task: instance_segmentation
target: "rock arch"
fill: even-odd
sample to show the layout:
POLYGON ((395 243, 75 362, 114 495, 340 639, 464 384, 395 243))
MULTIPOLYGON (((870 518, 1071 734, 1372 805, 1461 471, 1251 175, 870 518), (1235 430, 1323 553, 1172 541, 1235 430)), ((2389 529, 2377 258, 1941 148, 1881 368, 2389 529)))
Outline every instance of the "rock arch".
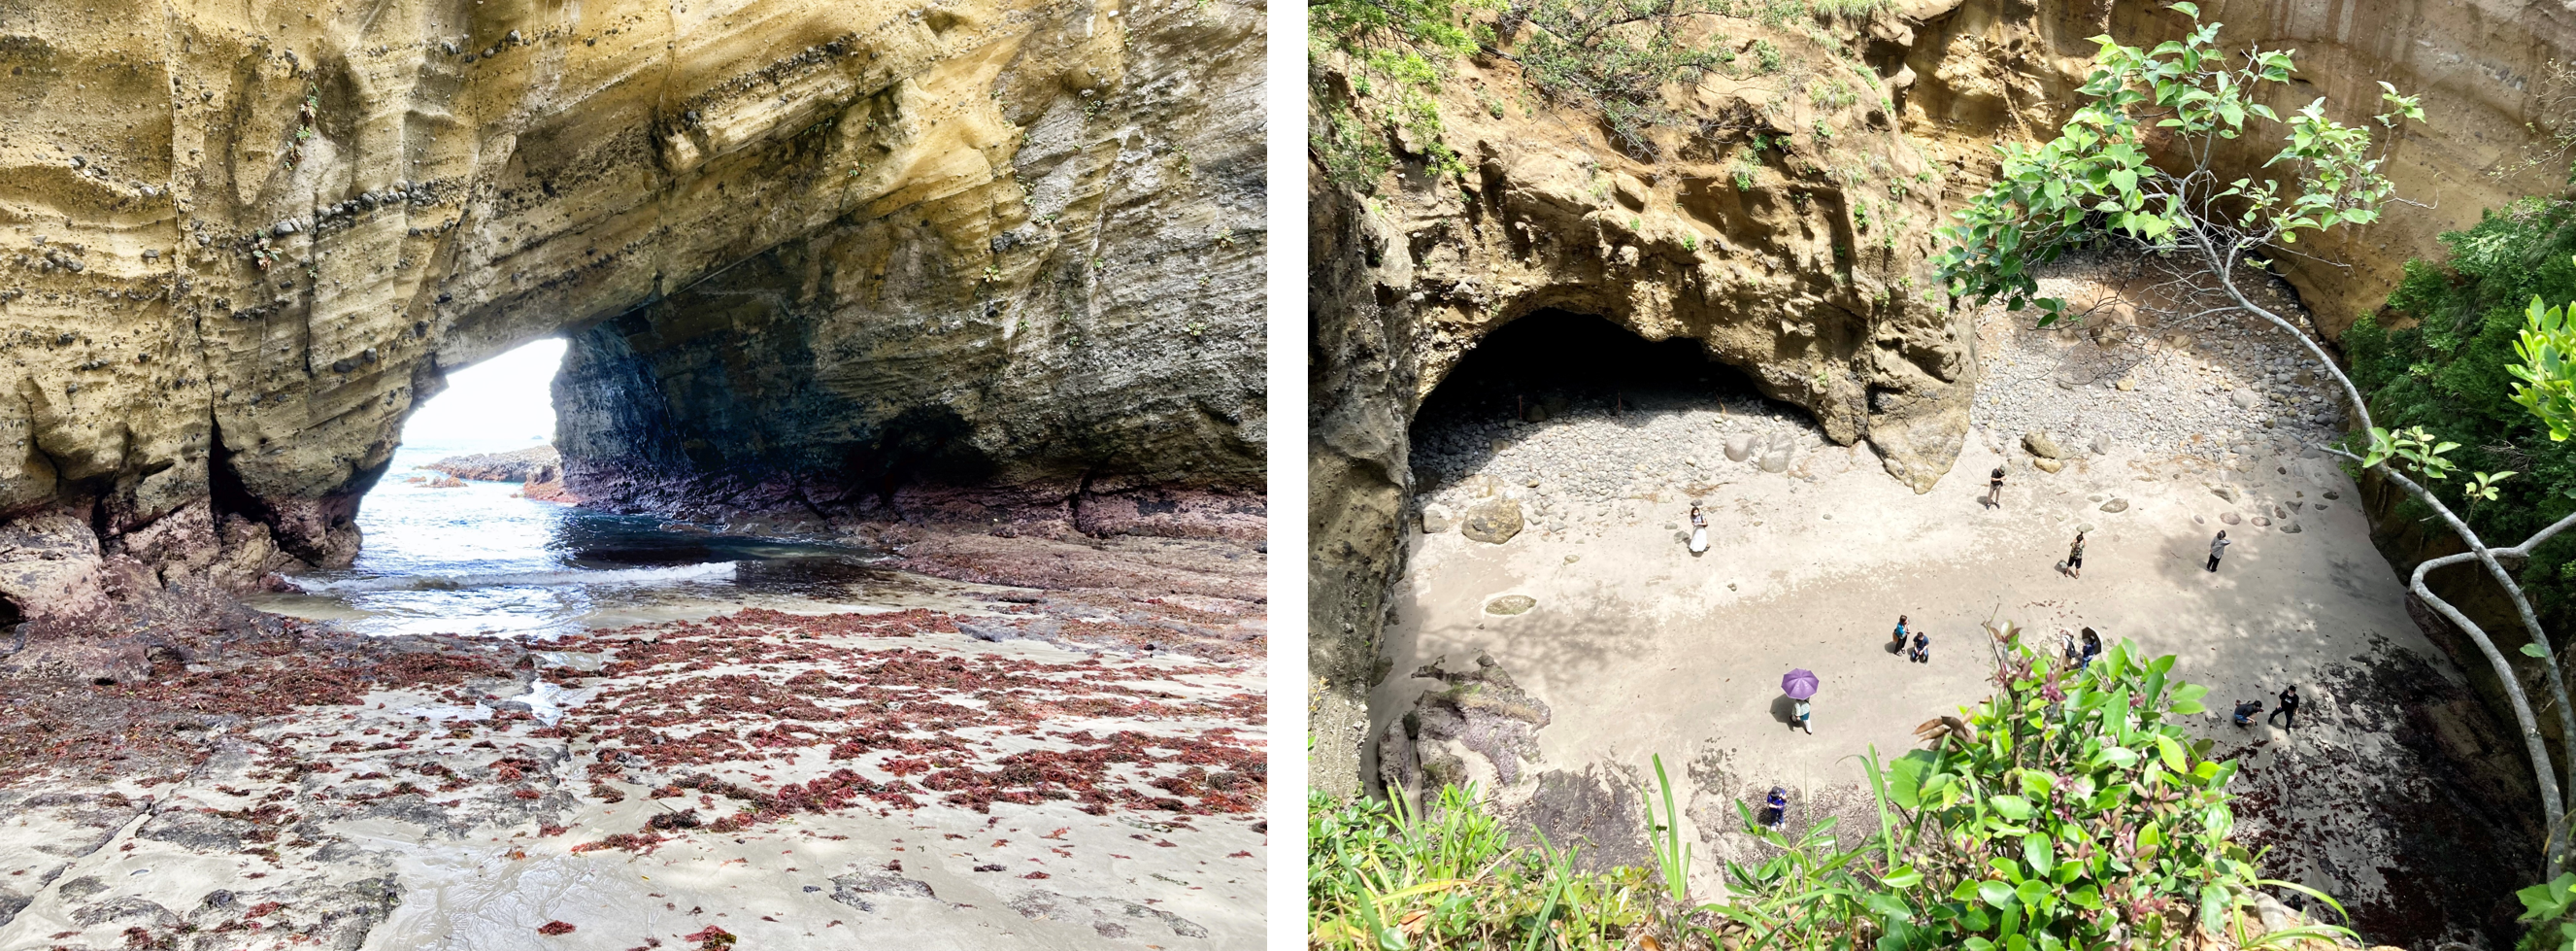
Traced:
POLYGON ((277 568, 342 564, 356 552, 356 500, 387 466, 403 418, 454 370, 541 335, 569 334, 580 373, 565 379, 570 470, 610 503, 652 508, 684 492, 713 508, 747 512, 787 504, 822 517, 906 514, 894 488, 1062 516, 1087 479, 1256 492, 1260 475, 1260 214, 1260 19, 1230 6, 1123 12, 1110 5, 982 0, 920 7, 812 2, 683 13, 668 4, 437 3, 364 13, 128 2, 32 11, 0 56, 0 82, 29 104, 0 119, 7 214, 0 229, 0 471, 0 598, 29 611, 88 603, 115 570, 137 582, 246 584, 277 568), (842 480, 851 465, 928 437, 981 464, 887 469, 911 480, 842 480))

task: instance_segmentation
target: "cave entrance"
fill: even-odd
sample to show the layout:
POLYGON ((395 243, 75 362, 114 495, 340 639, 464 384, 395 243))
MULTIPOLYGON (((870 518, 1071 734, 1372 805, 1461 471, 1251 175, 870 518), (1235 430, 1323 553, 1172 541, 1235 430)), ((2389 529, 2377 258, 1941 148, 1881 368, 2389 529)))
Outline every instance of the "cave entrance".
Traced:
POLYGON ((552 389, 567 347, 563 338, 542 338, 445 374, 445 388, 410 412, 387 471, 365 495, 356 514, 362 545, 351 569, 296 578, 313 596, 347 609, 352 624, 371 633, 514 633, 545 628, 578 607, 579 594, 544 582, 567 569, 565 541, 578 513, 560 497, 562 465, 554 447, 556 417, 552 389))
POLYGON ((1653 342, 1599 316, 1543 309, 1490 332, 1428 396, 1410 426, 1410 457, 1423 501, 1457 507, 1489 490, 1509 490, 1522 497, 1534 529, 1562 533, 1570 521, 1616 518, 1637 507, 1632 496, 1662 492, 1686 495, 1716 480, 1718 467, 1730 461, 1724 441, 1733 433, 1806 418, 1797 409, 1765 398, 1743 372, 1708 357, 1700 341, 1682 338, 1653 342))
MULTIPOLYGON (((410 413, 387 471, 361 500, 355 520, 362 537, 357 557, 348 569, 315 572, 288 579, 296 591, 254 599, 258 606, 288 614, 336 620, 367 634, 564 634, 597 627, 706 616, 754 606, 793 611, 888 601, 887 590, 903 587, 863 552, 835 545, 732 533, 725 527, 582 507, 564 482, 557 409, 569 416, 596 410, 592 404, 565 399, 568 341, 545 337, 447 374, 445 388, 410 413)), ((662 396, 645 376, 587 382, 589 400, 657 405, 662 396)), ((951 607, 939 594, 921 605, 951 607)))

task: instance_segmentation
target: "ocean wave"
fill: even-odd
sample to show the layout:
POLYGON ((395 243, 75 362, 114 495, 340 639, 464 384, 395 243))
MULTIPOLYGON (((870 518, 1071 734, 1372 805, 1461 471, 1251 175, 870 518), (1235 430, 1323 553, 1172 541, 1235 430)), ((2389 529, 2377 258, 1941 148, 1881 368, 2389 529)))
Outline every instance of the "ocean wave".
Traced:
POLYGON ((664 567, 590 570, 577 569, 510 573, 400 576, 326 581, 303 579, 287 579, 300 590, 311 594, 377 591, 428 591, 520 586, 558 586, 604 584, 656 585, 698 581, 733 580, 738 562, 728 561, 664 567))

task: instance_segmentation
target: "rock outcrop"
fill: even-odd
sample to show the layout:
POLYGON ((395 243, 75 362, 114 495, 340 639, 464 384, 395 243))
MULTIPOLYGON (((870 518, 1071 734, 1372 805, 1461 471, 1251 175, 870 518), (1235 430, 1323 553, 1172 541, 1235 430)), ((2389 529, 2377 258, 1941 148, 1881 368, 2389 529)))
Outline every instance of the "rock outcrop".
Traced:
POLYGON ((1390 791, 1401 791, 1417 804, 1426 796, 1436 798, 1442 786, 1475 786, 1505 801, 1515 802, 1526 797, 1525 785, 1531 777, 1531 762, 1540 756, 1536 733, 1551 720, 1550 707, 1521 689, 1508 672, 1489 656, 1479 655, 1472 670, 1444 670, 1445 657, 1419 668, 1412 676, 1442 680, 1448 688, 1423 694, 1412 711, 1386 727, 1378 738, 1380 779, 1390 791))
POLYGON ((403 419, 456 369, 538 336, 568 332, 573 342, 556 398, 571 489, 608 505, 653 506, 681 487, 736 511, 785 506, 825 520, 956 516, 920 498, 1074 520, 1079 497, 1256 509, 1262 442, 1262 13, 1236 4, 949 2, 932 4, 439 1, 382 9, 115 1, 31 8, 11 18, 0 62, 12 105, 0 125, 0 407, 0 520, 45 544, 1 551, 0 584, 9 614, 52 611, 59 564, 127 560, 160 579, 245 584, 273 570, 344 564, 356 553, 359 497, 385 471, 403 419))
POLYGON ((551 445, 541 445, 524 449, 497 453, 480 453, 446 457, 429 464, 426 468, 460 478, 481 481, 525 482, 543 475, 559 475, 562 461, 560 453, 551 445))
MULTIPOLYGON (((2294 50, 2300 73, 2288 87, 2271 87, 2275 109, 2297 109, 2322 96, 2329 117, 2362 125, 2381 109, 2379 81, 2423 97, 2427 122, 2398 131, 2385 169, 2406 204, 2394 204, 2370 227, 2329 232, 2301 244, 2314 259, 2284 260, 2285 271, 2324 332, 2337 336, 2358 314, 2379 310, 2410 258, 2439 256, 2438 234, 2463 227, 2520 196, 2563 191, 2567 157, 2531 164, 2550 150, 2553 130, 2571 120, 2563 79, 2551 79, 2551 64, 2576 51, 2576 13, 2560 7, 2488 0, 2454 3, 2396 0, 2317 4, 2264 0, 2217 0, 2199 5, 2202 21, 2224 24, 2219 45, 2233 54, 2251 47, 2294 50)), ((1915 81, 1901 101, 1906 130, 1957 187, 1978 188, 1993 174, 1997 141, 2040 141, 2053 136, 2074 107, 2101 34, 2146 47, 2181 35, 2192 21, 2162 2, 2031 3, 2018 0, 1931 0, 1909 4, 1923 19, 1901 65, 1915 81)), ((2229 175, 2253 174, 2282 147, 2278 136, 2246 137, 2228 145, 2219 162, 2229 175)))

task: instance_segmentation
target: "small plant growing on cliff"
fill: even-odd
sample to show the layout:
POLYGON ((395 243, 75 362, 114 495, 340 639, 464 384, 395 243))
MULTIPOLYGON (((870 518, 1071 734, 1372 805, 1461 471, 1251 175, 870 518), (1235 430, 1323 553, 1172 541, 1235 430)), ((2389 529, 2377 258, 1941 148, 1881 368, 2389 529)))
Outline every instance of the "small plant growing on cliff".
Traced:
POLYGON ((1652 160, 1661 150, 1651 137, 1655 128, 1682 125, 1681 117, 1664 102, 1663 87, 1708 73, 1725 71, 1729 57, 1714 50, 1687 46, 1673 33, 1673 17, 1692 10, 1691 0, 1636 0, 1609 7, 1588 6, 1564 0, 1524 0, 1510 8, 1537 28, 1517 52, 1526 80, 1548 98, 1600 113, 1619 149, 1652 160), (1651 28, 1632 43, 1628 30, 1636 24, 1651 28))
POLYGON ((1760 72, 1767 75, 1780 72, 1784 66, 1784 57, 1780 49, 1768 39, 1757 39, 1752 46, 1760 72))
MULTIPOLYGON (((2510 547, 2490 545, 2436 490, 2458 470, 2444 455, 2456 447, 2426 428, 2383 428, 2348 374, 2299 323, 2250 299, 2239 280, 2262 272, 2277 258, 2302 255, 2300 237, 2376 222, 2395 189, 2382 170, 2386 152, 2369 125, 2346 125, 2326 117, 2321 98, 2285 118, 2258 100, 2266 87, 2289 85, 2295 66, 2288 52, 2251 50, 2238 65, 2215 46, 2219 24, 2201 24, 2194 4, 2174 3, 2196 26, 2187 36, 2144 51, 2100 36, 2096 67, 2079 93, 2090 99, 2051 141, 2034 150, 2007 150, 2000 179, 1972 201, 1941 234, 1952 244, 1936 261, 1950 293, 1982 303, 2003 297, 2014 311, 2035 305, 2043 327, 2066 316, 2063 302, 2039 297, 2033 268, 2081 242, 2128 242, 2169 275, 2163 289, 2178 296, 2214 295, 2206 314, 2239 313, 2258 318, 2299 340, 2336 384, 2357 424, 2352 435, 2322 449, 2406 494, 2470 550, 2418 563, 2408 583, 2411 593, 2473 641, 2500 679, 2537 781, 2548 838, 2542 878, 2553 879, 2566 868, 2568 794, 2576 791, 2576 750, 2565 749, 2554 765, 2524 678, 2485 630, 2429 587, 2426 575, 2445 566, 2478 564, 2505 594, 2527 636, 2562 737, 2576 737, 2576 714, 2556 652, 2519 580, 2504 566, 2576 523, 2572 513, 2510 547), (2284 143, 2258 175, 2227 177, 2215 166, 2219 142, 2269 130, 2284 143), (2150 161, 2149 138, 2159 139, 2164 162, 2150 161)), ((2557 436, 2567 428, 2561 395, 2571 391, 2566 313, 2533 297, 2525 315, 2515 398, 2557 436)), ((2419 101, 2384 82, 2376 124, 2385 133, 2424 117, 2419 101)), ((2490 497, 2510 472, 2484 472, 2467 479, 2466 503, 2490 497)))

